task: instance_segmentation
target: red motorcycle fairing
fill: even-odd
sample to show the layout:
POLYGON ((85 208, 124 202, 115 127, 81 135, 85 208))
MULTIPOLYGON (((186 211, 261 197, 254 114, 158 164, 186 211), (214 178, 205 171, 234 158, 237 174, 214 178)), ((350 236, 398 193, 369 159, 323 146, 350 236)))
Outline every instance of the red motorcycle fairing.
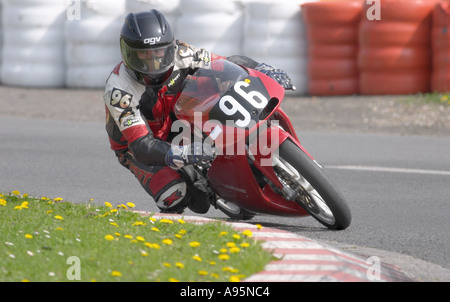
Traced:
MULTIPOLYGON (((236 72, 241 74, 232 83, 233 85, 224 89, 215 85, 214 76, 209 75, 208 71, 197 73, 192 77, 175 105, 174 110, 178 119, 183 120, 213 139, 219 150, 218 155, 207 172, 207 177, 210 185, 221 198, 234 203, 247 210, 259 213, 286 216, 307 216, 309 215, 297 202, 287 200, 273 190, 270 184, 259 184, 252 169, 257 169, 279 189, 283 188, 272 166, 272 157, 277 151, 279 147, 286 139, 290 139, 309 155, 301 146, 293 127, 288 117, 280 107, 285 93, 284 88, 279 85, 271 78, 255 70, 240 66, 236 72), (231 113, 222 117, 218 115, 228 108, 216 111, 219 101, 229 96, 230 102, 236 100, 245 106, 250 102, 264 99, 265 107, 260 106, 250 107, 242 107, 242 112, 248 112, 246 122, 251 118, 252 122, 240 127, 237 122, 244 120, 242 115, 231 113), (224 118, 235 123, 229 124, 220 119, 224 118), (261 97, 254 96, 257 92, 261 97), (250 156, 252 163, 248 163, 250 156)), ((235 109, 230 103, 230 108, 235 109)))
POLYGON ((293 201, 289 201, 283 198, 272 190, 268 184, 261 188, 254 177, 251 168, 245 155, 235 155, 231 156, 223 155, 219 155, 215 160, 208 173, 208 178, 211 186, 220 197, 228 201, 236 203, 242 208, 260 213, 284 216, 305 216, 309 215, 303 208, 293 201))
MULTIPOLYGON (((296 202, 287 200, 282 197, 273 190, 268 183, 261 188, 256 179, 249 163, 247 156, 243 155, 219 155, 213 163, 208 172, 208 177, 210 184, 219 196, 228 201, 237 203, 241 207, 250 211, 256 211, 260 213, 284 216, 308 216, 309 214, 300 206, 296 202)), ((298 141, 291 135, 276 126, 271 126, 264 130, 249 146, 249 152, 253 158, 253 163, 258 170, 263 174, 276 186, 282 190, 282 185, 275 174, 272 165, 272 156, 277 152, 278 148, 286 139, 290 139, 299 145, 298 141), (268 147, 262 142, 269 142, 272 136, 276 136, 279 138, 275 145, 268 147)))

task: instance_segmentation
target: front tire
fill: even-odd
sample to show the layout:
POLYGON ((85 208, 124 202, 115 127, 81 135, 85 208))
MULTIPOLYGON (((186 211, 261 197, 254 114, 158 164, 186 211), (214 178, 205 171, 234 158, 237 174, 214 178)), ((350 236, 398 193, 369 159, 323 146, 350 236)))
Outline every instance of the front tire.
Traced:
POLYGON ((285 192, 289 192, 290 199, 296 202, 301 206, 313 217, 322 224, 331 229, 342 230, 348 227, 351 221, 351 211, 345 199, 342 194, 331 181, 320 166, 313 160, 300 148, 290 140, 288 139, 279 147, 279 156, 274 158, 274 169, 281 183, 286 185, 285 192))

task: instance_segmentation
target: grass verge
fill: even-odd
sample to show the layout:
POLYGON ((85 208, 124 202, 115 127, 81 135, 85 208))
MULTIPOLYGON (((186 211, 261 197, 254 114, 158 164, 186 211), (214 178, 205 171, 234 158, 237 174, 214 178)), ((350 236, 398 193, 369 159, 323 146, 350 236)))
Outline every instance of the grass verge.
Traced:
POLYGON ((430 104, 440 105, 444 105, 450 106, 450 92, 446 93, 432 92, 434 93, 420 93, 412 95, 402 97, 400 100, 406 103, 430 104))
POLYGON ((36 198, 15 191, 0 194, 0 282, 35 281, 41 282, 94 281, 106 282, 115 281, 195 281, 199 282, 214 281, 221 282, 238 281, 263 269, 265 265, 273 259, 271 254, 261 247, 261 242, 252 239, 252 231, 238 232, 228 225, 221 223, 193 224, 182 220, 156 219, 152 216, 146 217, 129 210, 134 205, 130 203, 113 208, 108 202, 103 206, 95 206, 91 204, 76 204, 57 198, 36 198))

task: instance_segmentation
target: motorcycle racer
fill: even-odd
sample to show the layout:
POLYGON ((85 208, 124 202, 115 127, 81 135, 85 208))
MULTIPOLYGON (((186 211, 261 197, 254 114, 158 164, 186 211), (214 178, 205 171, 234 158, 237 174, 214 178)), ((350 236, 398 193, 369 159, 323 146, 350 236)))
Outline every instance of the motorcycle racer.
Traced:
MULTIPOLYGON (((133 173, 147 193, 153 198, 161 212, 170 213, 181 213, 187 207, 194 212, 202 214, 208 212, 210 205, 210 194, 193 186, 193 179, 188 170, 188 166, 195 163, 212 161, 215 157, 214 149, 207 144, 195 143, 182 146, 170 144, 172 138, 171 127, 175 117, 171 110, 185 78, 199 68, 212 68, 213 62, 222 57, 211 53, 204 49, 199 49, 175 39, 171 26, 162 13, 154 10, 135 13, 129 13, 125 18, 120 35, 120 48, 122 60, 112 71, 106 82, 104 96, 106 115, 106 129, 111 147, 121 164, 133 173)), ((258 70, 275 79, 287 89, 295 89, 291 80, 284 71, 263 63, 259 63, 245 56, 231 56, 226 59, 238 64, 258 70)))

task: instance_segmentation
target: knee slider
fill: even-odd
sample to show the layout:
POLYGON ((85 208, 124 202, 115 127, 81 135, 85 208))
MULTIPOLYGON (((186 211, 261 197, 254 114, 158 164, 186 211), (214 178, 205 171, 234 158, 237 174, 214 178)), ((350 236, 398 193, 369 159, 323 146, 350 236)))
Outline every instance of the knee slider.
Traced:
POLYGON ((172 185, 166 190, 163 192, 155 199, 157 207, 161 210, 165 212, 178 212, 184 210, 187 206, 188 201, 187 194, 187 185, 183 180, 182 182, 178 182, 172 185))

